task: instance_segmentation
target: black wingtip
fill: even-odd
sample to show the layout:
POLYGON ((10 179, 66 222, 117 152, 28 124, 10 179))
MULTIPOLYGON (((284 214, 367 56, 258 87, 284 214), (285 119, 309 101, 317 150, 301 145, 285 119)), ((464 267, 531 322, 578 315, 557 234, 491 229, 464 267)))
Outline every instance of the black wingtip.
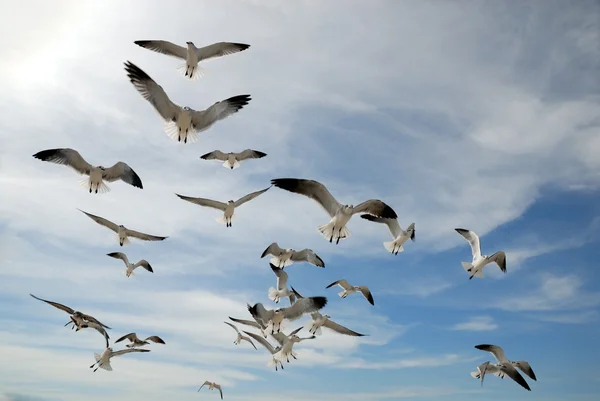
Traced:
POLYGON ((267 154, 263 152, 255 150, 252 151, 256 154, 256 158, 261 158, 267 156, 267 154))
POLYGON ((376 221, 377 219, 377 217, 369 214, 361 214, 360 217, 369 221, 376 221))
POLYGON ((153 269, 149 263, 147 269, 147 270, 152 273, 154 273, 153 269))
POLYGON ((143 189, 143 185, 140 177, 134 171, 133 176, 133 181, 131 185, 137 188, 142 189, 143 189))
POLYGON ((270 183, 276 187, 292 192, 297 188, 301 181, 305 181, 304 180, 295 178, 280 178, 276 179, 272 179, 270 183))
POLYGON ((461 234, 463 233, 467 233, 469 230, 462 228, 455 228, 455 232, 456 231, 461 234))
POLYGON ((322 268, 325 268, 325 262, 317 255, 316 257, 318 261, 318 266, 322 268))
POLYGON ((235 107, 236 111, 241 109, 249 103, 252 99, 251 100, 251 95, 247 94, 243 95, 239 95, 231 97, 225 100, 227 103, 235 107))
POLYGON ((271 263, 269 263, 269 264, 271 268, 274 272, 279 270, 283 270, 282 269, 276 266, 271 263))
POLYGON ((246 50, 251 47, 251 45, 242 43, 235 43, 233 44, 239 48, 239 51, 243 51, 246 50))
POLYGON ((315 297, 311 297, 312 300, 317 309, 321 309, 327 305, 328 301, 326 297, 322 296, 317 296, 315 297))
POLYGON ((150 76, 141 69, 136 65, 129 61, 127 61, 124 63, 127 74, 127 75, 132 83, 135 81, 151 80, 150 76))
POLYGON ((395 211, 388 205, 383 202, 381 202, 385 205, 380 217, 385 218, 393 219, 397 219, 398 217, 395 211))
POLYGON ((46 161, 52 157, 59 149, 46 149, 48 150, 43 150, 38 152, 31 156, 39 160, 46 161))
POLYGON ((213 152, 209 152, 205 154, 201 156, 200 155, 200 159, 202 159, 206 160, 206 158, 213 152))
POLYGON ((334 282, 330 284, 326 287, 326 289, 331 287, 337 284, 337 280, 336 282, 334 282))

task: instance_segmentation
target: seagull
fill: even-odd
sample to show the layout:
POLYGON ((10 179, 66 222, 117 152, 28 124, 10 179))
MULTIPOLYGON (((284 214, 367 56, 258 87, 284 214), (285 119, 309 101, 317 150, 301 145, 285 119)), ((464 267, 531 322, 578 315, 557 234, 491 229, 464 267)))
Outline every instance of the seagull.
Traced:
POLYGON ((216 122, 225 118, 237 112, 251 101, 250 95, 238 95, 215 103, 205 110, 194 110, 187 106, 182 107, 172 102, 162 87, 143 71, 131 62, 126 62, 125 69, 130 80, 136 89, 146 100, 150 102, 165 122, 165 131, 170 138, 184 143, 197 141, 199 133, 208 129, 216 122))
POLYGON ((267 255, 272 255, 270 262, 278 267, 284 268, 296 262, 304 261, 316 266, 324 268, 325 264, 323 261, 313 250, 305 248, 300 251, 296 251, 290 248, 284 249, 280 248, 277 242, 272 242, 264 251, 261 256, 262 259, 267 255))
POLYGON ((92 368, 97 365, 97 367, 92 371, 95 372, 100 368, 108 371, 112 371, 112 367, 110 364, 110 359, 116 356, 122 355, 127 353, 136 352, 151 352, 147 349, 141 349, 135 348, 119 350, 120 351, 113 351, 111 347, 107 347, 102 354, 94 353, 95 360, 97 361, 89 367, 92 368))
POLYGON ((272 184, 287 191, 303 195, 313 199, 320 204, 331 217, 330 222, 317 228, 320 233, 331 243, 335 237, 337 245, 342 238, 349 238, 351 234, 346 225, 354 214, 365 213, 374 215, 378 217, 391 218, 397 218, 397 214, 390 206, 379 200, 368 200, 355 206, 351 205, 343 205, 335 199, 323 184, 313 180, 290 178, 281 178, 271 180, 272 184))
POLYGON ((345 290, 337 294, 342 298, 344 298, 353 293, 360 291, 362 294, 368 301, 372 305, 374 305, 373 297, 368 287, 364 286, 353 286, 349 284, 347 280, 342 279, 332 283, 325 288, 329 288, 336 285, 345 290))
POLYGON ((99 216, 88 213, 80 209, 77 209, 89 217, 97 223, 108 228, 118 234, 120 246, 122 246, 129 243, 129 237, 137 238, 142 240, 149 241, 161 241, 169 237, 156 236, 139 232, 137 231, 131 230, 122 225, 118 225, 106 219, 99 216))
POLYGON ((295 303, 296 299, 295 295, 287 288, 288 274, 281 268, 277 267, 270 263, 270 266, 272 270, 277 277, 277 288, 271 287, 268 292, 269 299, 270 299, 278 304, 281 297, 289 297, 290 305, 292 305, 295 303))
MULTIPOLYGON (((242 340, 244 340, 248 342, 256 349, 258 349, 256 347, 250 338, 242 335, 236 326, 228 322, 223 322, 233 328, 237 333, 237 337, 235 341, 234 340, 234 344, 238 345, 240 344, 242 340)), ((234 320, 231 318, 230 318, 230 319, 234 320)))
POLYGON ((204 160, 211 160, 224 161, 223 166, 232 170, 238 168, 241 162, 246 160, 253 159, 257 159, 265 157, 267 154, 259 151, 250 149, 247 149, 243 151, 238 153, 231 152, 227 153, 217 150, 204 154, 200 158, 204 160))
POLYGON ((530 387, 524 379, 515 368, 520 370, 533 380, 538 381, 529 363, 525 361, 509 361, 506 357, 503 349, 499 346, 488 344, 475 345, 475 348, 483 351, 490 352, 498 362, 496 365, 499 369, 523 387, 529 391, 531 391, 530 387))
POLYGON ((201 206, 214 208, 223 211, 224 215, 218 218, 217 222, 226 224, 226 227, 231 227, 235 208, 236 208, 266 192, 270 187, 251 193, 244 196, 236 201, 230 200, 226 203, 204 198, 197 198, 176 194, 180 198, 184 200, 201 206))
POLYGON ((301 317, 305 314, 313 312, 322 309, 327 303, 327 298, 322 296, 317 296, 302 299, 297 301, 289 307, 285 308, 271 309, 267 310, 262 303, 258 303, 249 308, 249 311, 256 320, 262 320, 262 323, 266 325, 267 329, 265 331, 269 334, 269 327, 271 333, 278 333, 281 329, 281 324, 284 319, 292 321, 301 317))
POLYGON ((277 371, 279 367, 283 370, 284 368, 283 363, 278 359, 274 356, 281 350, 282 346, 274 347, 264 338, 252 333, 244 331, 244 333, 256 340, 260 344, 268 350, 272 356, 272 360, 267 364, 270 366, 275 366, 275 370, 277 371))
POLYGON ((489 256, 481 254, 480 244, 480 240, 477 234, 470 230, 459 228, 454 229, 467 240, 471 246, 473 259, 471 263, 462 261, 462 266, 470 275, 469 279, 472 279, 473 277, 484 278, 483 272, 483 268, 490 263, 496 263, 502 272, 506 274, 506 256, 504 251, 499 251, 489 256))
POLYGON ((481 380, 481 385, 483 385, 483 381, 486 374, 493 374, 503 379, 505 376, 505 374, 498 366, 487 361, 477 366, 477 372, 471 372, 471 376, 481 380))
POLYGON ((128 277, 135 275, 133 271, 138 267, 142 267, 153 274, 153 270, 151 266, 145 259, 141 259, 141 260, 134 264, 129 262, 127 255, 121 252, 113 252, 106 255, 116 259, 120 259, 124 262, 126 266, 125 275, 128 277))
POLYGON ((200 76, 204 76, 204 70, 199 66, 199 62, 240 52, 248 49, 250 45, 241 43, 223 42, 215 43, 205 47, 197 48, 192 41, 186 42, 187 48, 180 46, 168 41, 160 40, 138 40, 133 42, 139 46, 153 51, 181 59, 187 62, 177 68, 191 80, 195 80, 200 76))
MULTIPOLYGON (((265 331, 266 329, 266 325, 264 325, 260 319, 252 318, 256 319, 253 321, 236 318, 228 317, 233 321, 242 324, 251 326, 256 328, 260 330, 262 335, 265 339, 269 336, 268 335, 265 331)), ((247 305, 248 311, 252 307, 248 304, 247 305)))
POLYGON ((409 239, 415 242, 415 223, 411 223, 408 227, 406 231, 402 230, 397 219, 389 219, 376 217, 371 215, 366 214, 361 216, 362 218, 373 222, 382 223, 387 225, 393 237, 393 241, 383 243, 384 247, 391 253, 395 255, 404 251, 403 244, 409 239))
POLYGON ((88 187, 90 193, 105 193, 111 190, 104 182, 104 180, 111 182, 121 180, 137 188, 143 189, 142 181, 135 171, 127 164, 121 161, 115 163, 112 167, 106 168, 102 166, 93 166, 84 159, 77 150, 67 148, 50 149, 43 150, 33 155, 33 157, 40 160, 57 164, 69 166, 81 174, 89 176, 89 178, 81 181, 80 185, 88 187))
POLYGON ((205 385, 206 385, 210 386, 207 388, 210 390, 218 389, 220 393, 221 397, 221 399, 223 399, 223 395, 222 390, 220 385, 214 382, 205 381, 199 389, 198 392, 199 392, 201 388, 205 385))
POLYGON ((147 341, 151 341, 155 343, 165 344, 164 340, 157 336, 150 336, 143 340, 139 339, 136 334, 132 332, 123 336, 114 342, 115 344, 126 339, 130 340, 130 344, 127 344, 126 347, 131 348, 140 347, 151 343, 147 341))
POLYGON ((296 334, 302 330, 303 326, 291 332, 288 336, 281 332, 272 335, 275 339, 280 345, 279 351, 274 354, 273 359, 281 361, 285 357, 287 362, 290 363, 289 358, 291 355, 293 359, 297 359, 296 354, 294 354, 292 349, 294 344, 298 343, 305 340, 312 339, 316 339, 315 335, 310 336, 312 337, 301 338, 296 334))
POLYGON ((28 294, 32 297, 36 299, 49 304, 59 309, 64 311, 70 315, 71 315, 71 319, 65 326, 71 323, 78 327, 77 332, 80 328, 80 325, 86 322, 90 323, 94 323, 99 325, 104 328, 111 329, 111 328, 103 324, 92 316, 83 313, 75 310, 69 307, 59 303, 42 299, 32 294, 28 294))

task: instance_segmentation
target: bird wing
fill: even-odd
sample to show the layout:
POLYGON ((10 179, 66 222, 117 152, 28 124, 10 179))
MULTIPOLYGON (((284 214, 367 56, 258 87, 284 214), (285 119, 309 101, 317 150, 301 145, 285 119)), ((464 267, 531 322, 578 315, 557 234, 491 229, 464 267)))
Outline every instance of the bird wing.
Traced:
POLYGON ((380 200, 372 199, 363 202, 354 207, 353 214, 357 214, 364 213, 384 218, 395 219, 398 217, 395 211, 388 205, 380 200))
POLYGON ((320 267, 325 267, 323 260, 312 250, 306 248, 300 251, 293 252, 290 259, 294 261, 306 261, 311 264, 320 267))
POLYGON ((209 385, 212 383, 208 381, 205 381, 201 386, 198 391, 200 391, 201 388, 205 385, 209 385))
POLYGON ((352 336, 365 336, 365 335, 354 331, 347 328, 329 319, 327 319, 323 325, 323 326, 328 328, 341 334, 352 336))
POLYGON ((187 59, 187 48, 180 46, 168 41, 162 40, 138 40, 133 42, 139 46, 156 52, 174 57, 183 59, 187 59))
POLYGON ((251 46, 247 44, 238 43, 226 42, 220 42, 196 49, 196 54, 199 61, 206 60, 236 53, 243 51, 249 48, 251 46))
POLYGON ((294 293, 293 292, 289 294, 288 297, 290 304, 291 305, 293 305, 296 301, 297 299, 294 293))
POLYGON ((282 346, 288 341, 289 341, 289 336, 284 334, 283 332, 280 332, 276 333, 272 333, 271 336, 272 337, 282 346))
POLYGON ((290 287, 290 288, 295 296, 299 299, 303 299, 304 297, 300 294, 292 287, 290 287))
POLYGON ((339 285, 342 289, 347 290, 351 289, 352 287, 348 282, 347 280, 343 279, 339 280, 338 280, 328 285, 326 288, 329 288, 335 285, 339 285))
POLYGON ((214 384, 214 388, 218 389, 220 393, 221 399, 223 399, 223 394, 221 386, 217 384, 214 384))
POLYGON ((250 332, 242 331, 246 334, 259 343, 264 347, 272 354, 276 353, 277 351, 267 340, 262 337, 250 332))
POLYGON ((521 386, 529 391, 531 391, 531 390, 528 384, 522 376, 515 368, 510 362, 504 362, 503 364, 502 362, 500 369, 521 386))
POLYGON ((149 349, 137 348, 128 348, 130 349, 125 349, 113 352, 111 355, 111 357, 119 356, 125 354, 135 352, 150 352, 150 350, 149 349))
POLYGON ((260 329, 264 329, 265 327, 260 325, 258 322, 254 321, 247 320, 229 317, 232 321, 242 324, 247 325, 260 329))
POLYGON ((487 344, 479 344, 481 345, 476 345, 475 348, 484 351, 492 353, 496 360, 500 363, 508 361, 503 350, 500 346, 487 344))
POLYGON ((228 159, 228 154, 223 152, 219 150, 215 150, 215 151, 210 152, 200 156, 201 159, 206 160, 212 160, 227 161, 228 159))
POLYGON ((498 265, 502 272, 506 273, 506 256, 504 251, 498 251, 489 257, 488 260, 490 262, 494 262, 498 265))
POLYGON ((88 321, 89 322, 94 323, 102 327, 109 329, 111 329, 110 327, 105 325, 95 318, 93 316, 89 315, 79 312, 80 315, 83 319, 88 321))
POLYGON ((138 339, 136 333, 132 332, 121 337, 115 341, 115 344, 124 340, 127 339, 133 342, 137 339, 138 339))
POLYGON ((395 239, 402 234, 403 231, 397 219, 398 218, 387 218, 377 217, 373 215, 369 214, 362 214, 360 217, 369 221, 379 223, 386 224, 393 238, 395 239))
POLYGON ((192 120, 192 124, 197 132, 201 132, 211 127, 214 123, 227 117, 237 112, 250 102, 251 98, 250 95, 238 95, 215 103, 205 110, 198 111, 194 110, 190 111, 192 120))
POLYGON ((155 109, 165 121, 175 121, 181 107, 171 101, 162 87, 156 83, 153 79, 137 66, 129 61, 125 63, 125 69, 130 80, 136 89, 146 100, 152 104, 155 109))
POLYGON ((234 325, 228 322, 223 322, 233 328, 239 335, 240 333, 237 327, 234 325))
POLYGON ((69 148, 58 148, 54 149, 50 149, 41 151, 33 155, 33 157, 43 161, 55 163, 55 164, 66 165, 72 168, 82 174, 89 174, 93 166, 84 159, 76 150, 69 148))
POLYGON ((227 204, 222 202, 217 201, 205 198, 198 198, 185 196, 176 194, 179 198, 192 203, 205 207, 209 207, 223 211, 227 208, 227 204))
POLYGON ((274 314, 274 310, 267 310, 261 303, 257 303, 253 306, 250 306, 248 309, 252 316, 257 320, 262 321, 263 324, 268 325, 268 322, 273 318, 274 314))
POLYGON ((372 294, 367 286, 359 286, 359 289, 364 297, 373 305, 374 305, 374 302, 372 294))
POLYGON ((273 265, 272 263, 269 263, 272 270, 274 272, 277 277, 277 289, 280 290, 287 288, 288 275, 283 269, 273 265))
POLYGON ((528 362, 524 361, 517 361, 513 363, 514 366, 519 369, 529 377, 534 380, 537 381, 537 380, 536 376, 528 362))
POLYGON ((246 336, 242 336, 241 339, 242 340, 248 341, 255 349, 256 351, 257 349, 257 348, 250 338, 246 336))
POLYGON ((107 256, 117 259, 121 259, 127 265, 125 266, 129 266, 129 261, 125 253, 119 252, 111 252, 113 253, 108 253, 107 256))
POLYGON ((109 346, 109 336, 105 329, 100 325, 93 322, 89 322, 81 325, 82 328, 92 328, 94 329, 104 336, 106 343, 106 348, 110 347, 109 346))
POLYGON ((283 253, 283 249, 278 246, 277 242, 274 242, 268 246, 263 252, 261 256, 261 258, 263 258, 267 255, 269 254, 274 255, 279 255, 282 251, 283 253))
POLYGON ((58 309, 62 310, 71 315, 75 313, 75 310, 65 305, 55 302, 42 299, 32 294, 30 294, 30 296, 38 300, 42 301, 51 305, 58 309))
POLYGON ((323 184, 314 180, 290 178, 280 178, 271 180, 271 183, 277 187, 287 191, 303 195, 312 199, 319 203, 332 218, 342 205, 338 202, 323 184))
POLYGON ((162 339, 158 336, 154 335, 155 336, 150 336, 145 339, 144 341, 151 341, 155 343, 165 344, 164 340, 162 339))
POLYGON ((250 149, 246 149, 240 153, 236 153, 235 156, 238 161, 241 161, 249 159, 256 159, 264 157, 268 154, 265 153, 260 151, 250 149))
POLYGON ((288 337, 290 337, 299 333, 303 328, 303 326, 300 327, 294 330, 288 334, 288 337))
POLYGON ((149 262, 144 259, 139 260, 134 266, 135 267, 141 266, 142 267, 148 271, 153 273, 153 270, 149 262))
POLYGON ((120 179, 121 180, 135 187, 143 189, 142 181, 135 171, 127 164, 123 162, 119 161, 111 167, 104 170, 102 176, 103 179, 112 182, 120 179))
POLYGON ((97 223, 106 227, 115 232, 118 232, 118 226, 114 223, 102 217, 88 213, 80 209, 77 210, 79 210, 83 213, 85 214, 97 223))
POLYGON ((322 309, 327 303, 327 298, 322 296, 303 298, 295 302, 292 306, 285 308, 281 309, 285 318, 289 320, 294 320, 300 318, 304 314, 313 312, 322 309))
POLYGON ((165 236, 157 236, 148 234, 133 230, 129 229, 126 229, 126 234, 127 236, 137 238, 142 240, 151 241, 161 241, 169 237, 165 236))
POLYGON ((262 190, 256 191, 246 195, 239 199, 235 201, 234 206, 234 207, 238 207, 247 202, 257 197, 271 188, 272 187, 269 187, 262 190))
POLYGON ((479 236, 472 231, 466 229, 460 228, 456 228, 455 230, 467 240, 471 246, 473 258, 477 258, 481 257, 480 242, 479 236))

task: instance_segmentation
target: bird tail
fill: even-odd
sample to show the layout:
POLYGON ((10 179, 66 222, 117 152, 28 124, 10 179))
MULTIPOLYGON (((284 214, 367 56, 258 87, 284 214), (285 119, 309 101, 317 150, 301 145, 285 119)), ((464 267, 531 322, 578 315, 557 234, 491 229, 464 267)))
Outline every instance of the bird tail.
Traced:
POLYGON ((201 68, 199 64, 192 68, 191 66, 188 68, 187 62, 180 65, 176 68, 184 77, 193 81, 197 80, 200 77, 205 76, 206 73, 204 69, 201 68))
POLYGON ((282 267, 286 267, 292 264, 293 262, 290 258, 286 259, 282 264, 280 258, 276 256, 275 256, 271 258, 270 263, 274 265, 275 266, 282 267))
POLYGON ((315 337, 316 336, 318 336, 322 334, 322 329, 320 325, 314 332, 315 337))
POLYGON ((472 372, 470 373, 471 377, 478 379, 480 378, 480 373, 478 372, 472 372))
MULTIPOLYGON (((133 272, 132 270, 129 274, 129 277, 131 277, 135 276, 134 270, 133 272)), ((125 269, 124 272, 124 273, 127 277, 128 271, 128 269, 125 269)))
POLYGON ((97 363, 98 362, 99 362, 101 358, 101 355, 97 353, 94 353, 94 357, 97 363))
POLYGON ((111 365, 109 360, 108 362, 104 363, 100 363, 99 367, 102 369, 109 371, 111 371, 113 370, 111 365))
POLYGON ((346 292, 345 290, 338 293, 338 295, 339 297, 343 297, 346 292))
POLYGON ((484 278, 484 276, 482 270, 476 271, 474 270, 473 265, 472 263, 468 262, 462 262, 462 265, 465 271, 470 274, 471 278, 473 277, 484 278))
POLYGON ((127 237, 125 237, 123 241, 123 246, 131 244, 130 243, 130 239, 127 237))
POLYGON ((268 289, 268 296, 270 300, 277 302, 275 301, 279 300, 279 292, 276 288, 272 287, 268 289))
POLYGON ((321 233, 323 237, 329 241, 336 241, 339 239, 345 239, 351 236, 349 229, 345 226, 341 229, 339 234, 337 228, 334 232, 335 222, 333 220, 328 223, 324 225, 317 227, 317 230, 321 233))
POLYGON ((181 133, 181 142, 179 139, 180 136, 179 129, 176 122, 172 121, 166 121, 164 124, 164 130, 168 137, 174 141, 182 143, 193 143, 199 140, 199 134, 191 126, 187 132, 183 131, 181 133))
MULTIPOLYGON (((216 219, 216 220, 218 223, 226 225, 227 223, 226 219, 224 214, 217 218, 216 219)), ((232 221, 235 217, 235 213, 231 216, 230 220, 232 221)))
POLYGON ((223 166, 229 169, 236 169, 240 167, 240 165, 239 161, 235 160, 233 164, 231 164, 229 160, 228 160, 223 163, 223 166))
MULTIPOLYGON (((88 191, 91 189, 93 194, 97 188, 92 186, 92 181, 88 178, 80 180, 79 184, 83 187, 87 189, 88 191)), ((110 188, 102 181, 97 185, 98 193, 101 194, 110 192, 110 188)))
POLYGON ((383 244, 386 250, 391 253, 396 254, 404 251, 404 249, 402 245, 397 246, 397 240, 392 240, 394 241, 384 242, 383 244))

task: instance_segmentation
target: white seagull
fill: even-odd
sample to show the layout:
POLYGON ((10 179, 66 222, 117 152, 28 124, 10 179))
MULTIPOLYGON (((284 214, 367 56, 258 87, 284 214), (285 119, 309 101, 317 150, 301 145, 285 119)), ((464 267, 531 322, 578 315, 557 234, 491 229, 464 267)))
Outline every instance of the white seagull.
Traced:
POLYGON ((393 241, 382 243, 387 251, 395 255, 404 251, 403 244, 410 239, 410 240, 415 241, 415 223, 411 223, 405 232, 399 224, 397 219, 389 219, 376 217, 371 215, 366 214, 360 216, 369 221, 386 224, 390 230, 393 240, 393 241))
POLYGON ((223 216, 218 218, 217 222, 226 224, 226 227, 232 227, 232 220, 234 216, 234 212, 236 208, 253 199, 270 189, 270 186, 268 188, 251 193, 244 196, 236 201, 230 200, 226 203, 204 198, 197 198, 176 194, 180 198, 186 201, 205 207, 209 207, 220 210, 224 212, 223 216))
POLYGON ((504 251, 499 251, 489 256, 481 254, 480 244, 480 240, 477 234, 470 230, 459 228, 454 229, 469 242, 472 252, 472 263, 462 261, 462 265, 466 272, 470 274, 469 280, 473 278, 473 277, 484 278, 483 272, 483 268, 490 263, 496 263, 502 272, 506 274, 506 256, 504 251))
POLYGON ((317 296, 302 299, 297 301, 289 307, 285 308, 271 309, 267 310, 262 303, 258 303, 249 308, 249 311, 256 320, 261 320, 266 327, 266 333, 278 333, 281 329, 281 324, 284 319, 292 321, 301 317, 305 314, 313 312, 322 309, 327 303, 327 298, 322 296, 317 296))
POLYGON ((106 168, 102 166, 94 166, 87 162, 76 150, 68 148, 51 149, 43 150, 33 155, 33 157, 40 160, 57 164, 69 166, 81 174, 89 176, 89 178, 82 180, 80 184, 87 187, 90 193, 105 193, 111 190, 104 182, 104 180, 110 182, 121 180, 137 188, 143 189, 142 181, 135 171, 127 164, 121 161, 115 163, 112 167, 106 168))
POLYGON ((215 103, 205 110, 198 111, 186 106, 182 107, 172 102, 162 87, 143 71, 131 62, 127 62, 125 69, 130 80, 136 89, 155 109, 165 121, 165 131, 170 138, 184 143, 197 141, 199 133, 208 129, 215 123, 237 112, 251 101, 250 95, 238 95, 215 103))
MULTIPOLYGON (((235 341, 234 340, 234 344, 238 345, 240 344, 242 340, 244 340, 248 342, 256 349, 258 349, 256 347, 250 338, 241 334, 241 333, 236 326, 228 322, 223 322, 233 328, 236 332, 237 333, 237 337, 235 341)), ((231 319, 233 320, 234 319, 230 318, 231 319)))
POLYGON ((483 384, 484 378, 486 374, 492 374, 503 379, 506 375, 498 366, 487 361, 477 366, 477 372, 472 372, 470 373, 473 378, 480 379, 482 386, 483 384))
POLYGON ((253 159, 259 159, 264 157, 268 154, 259 151, 250 149, 247 149, 243 151, 238 153, 231 152, 227 153, 217 150, 205 154, 199 157, 204 160, 215 160, 225 162, 221 165, 232 170, 239 167, 241 162, 246 160, 253 159))
MULTIPOLYGON (((259 329, 262 335, 265 339, 269 336, 268 335, 265 330, 266 330, 266 325, 262 323, 262 320, 253 317, 254 321, 246 320, 237 318, 229 317, 232 321, 259 329)), ((252 307, 248 304, 247 305, 248 311, 252 307)))
POLYGON ((325 210, 331 218, 330 222, 317 228, 320 233, 331 243, 335 238, 338 245, 340 239, 344 238, 348 238, 352 235, 346 225, 353 215, 365 213, 374 215, 378 217, 391 218, 397 218, 397 214, 390 206, 379 200, 370 199, 355 206, 351 205, 343 205, 335 199, 323 184, 313 180, 290 178, 280 178, 271 180, 272 184, 284 190, 306 196, 318 202, 325 210))
POLYGON ((215 43, 204 47, 198 48, 190 41, 186 42, 187 48, 180 46, 168 41, 162 40, 138 40, 133 42, 139 46, 159 53, 185 60, 186 62, 177 68, 190 80, 195 80, 200 76, 204 76, 204 70, 200 67, 199 62, 240 52, 248 49, 250 45, 241 43, 223 42, 215 43))
POLYGON ((364 286, 353 286, 349 284, 347 280, 342 279, 334 282, 327 286, 326 288, 329 288, 335 285, 337 285, 345 290, 337 294, 342 298, 344 298, 351 294, 359 291, 370 304, 374 305, 373 297, 368 287, 364 286))
MULTIPOLYGON (((483 351, 490 352, 498 362, 495 366, 505 374, 510 377, 520 385, 529 391, 532 391, 525 380, 516 369, 517 368, 527 375, 529 377, 535 381, 538 381, 529 363, 525 361, 509 361, 506 356, 502 348, 499 346, 488 344, 475 345, 475 348, 483 351)), ((491 365, 487 367, 489 369, 491 365)))
POLYGON ((281 332, 272 335, 275 340, 280 344, 280 348, 273 356, 273 361, 269 363, 270 367, 276 360, 282 361, 284 357, 289 364, 289 359, 290 355, 293 359, 297 359, 296 353, 295 355, 292 349, 295 344, 305 340, 317 338, 313 335, 311 337, 301 338, 296 334, 304 327, 301 327, 291 332, 288 336, 281 332))
POLYGON ((108 371, 112 371, 112 367, 110 363, 110 359, 114 357, 129 353, 136 352, 150 352, 150 350, 146 349, 133 348, 116 351, 113 351, 111 347, 107 347, 102 354, 94 353, 94 355, 96 362, 89 367, 92 368, 97 365, 97 367, 92 371, 95 372, 100 368, 108 371))
POLYGON ((280 248, 277 242, 273 242, 262 252, 261 258, 263 258, 267 255, 272 255, 270 263, 279 267, 284 268, 296 262, 307 262, 315 266, 324 268, 325 264, 321 258, 312 250, 307 248, 297 251, 291 248, 284 249, 280 248))
POLYGON ((198 391, 199 392, 201 388, 205 385, 208 385, 208 389, 211 390, 218 389, 220 393, 221 399, 223 399, 223 395, 221 386, 215 382, 205 381, 201 386, 198 391))
POLYGON ((150 336, 142 340, 138 338, 135 332, 133 332, 123 336, 114 342, 115 344, 124 340, 127 339, 131 342, 125 346, 128 348, 134 348, 139 347, 150 344, 148 341, 152 341, 152 342, 161 344, 165 344, 165 341, 158 336, 150 336))
POLYGON ((284 368, 283 363, 278 359, 274 356, 281 350, 282 346, 274 347, 264 338, 252 333, 244 331, 244 333, 251 337, 268 350, 272 357, 271 361, 269 362, 268 366, 274 365, 277 372, 279 366, 283 370, 284 368))
POLYGON ((270 266, 272 270, 277 277, 277 288, 271 287, 268 291, 268 295, 271 300, 277 303, 279 303, 281 297, 288 297, 291 305, 293 305, 296 299, 294 293, 287 287, 288 275, 283 269, 273 265, 271 262, 270 266))
POLYGON ((153 270, 151 266, 145 259, 141 259, 141 260, 134 264, 129 262, 127 255, 121 252, 113 252, 106 255, 116 259, 121 259, 125 263, 126 267, 125 272, 124 272, 127 277, 134 276, 134 270, 138 267, 142 267, 153 274, 153 270))
POLYGON ((118 225, 106 219, 99 216, 88 213, 80 209, 77 209, 85 214, 97 223, 108 228, 118 234, 120 247, 129 243, 129 237, 131 237, 147 241, 161 241, 169 237, 156 236, 139 232, 129 229, 122 225, 118 225))

